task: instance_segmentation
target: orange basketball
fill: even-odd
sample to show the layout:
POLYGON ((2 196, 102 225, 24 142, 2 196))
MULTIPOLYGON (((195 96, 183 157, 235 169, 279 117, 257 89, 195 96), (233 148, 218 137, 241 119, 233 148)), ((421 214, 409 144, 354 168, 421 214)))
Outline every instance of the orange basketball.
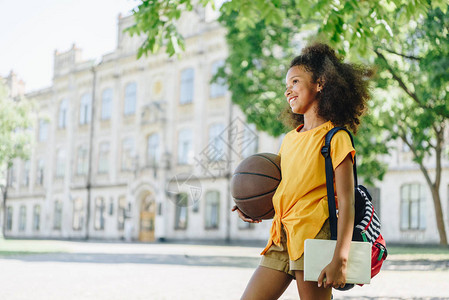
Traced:
POLYGON ((281 180, 280 156, 270 153, 259 153, 248 157, 240 163, 234 172, 231 182, 231 193, 238 208, 245 214, 253 219, 271 219, 275 214, 272 202, 272 198, 281 180))

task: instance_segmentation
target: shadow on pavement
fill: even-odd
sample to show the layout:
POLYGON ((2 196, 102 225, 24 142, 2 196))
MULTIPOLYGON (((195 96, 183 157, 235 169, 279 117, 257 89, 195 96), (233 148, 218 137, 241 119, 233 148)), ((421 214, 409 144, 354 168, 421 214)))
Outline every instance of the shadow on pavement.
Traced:
MULTIPOLYGON (((197 266, 237 267, 240 268, 255 268, 259 263, 260 257, 234 256, 204 256, 177 254, 138 254, 134 253, 130 254, 92 253, 51 253, 29 254, 17 253, 17 254, 4 256, 0 255, 0 259, 15 260, 19 260, 27 262, 52 262, 85 263, 124 264, 130 263, 133 264, 163 264, 174 265, 197 266)), ((449 270, 449 260, 389 260, 387 259, 382 266, 382 270, 399 271, 424 271, 449 270)))
POLYGON ((343 297, 334 297, 335 300, 346 299, 368 300, 419 300, 442 300, 449 299, 446 297, 374 297, 354 296, 345 296, 343 297))
POLYGON ((150 254, 116 254, 94 253, 54 253, 50 254, 15 255, 0 257, 0 259, 17 260, 28 262, 53 262, 84 263, 125 264, 129 263, 134 264, 164 264, 175 265, 198 266, 210 266, 250 268, 254 268, 259 264, 260 258, 248 257, 222 256, 200 256, 178 255, 150 254))

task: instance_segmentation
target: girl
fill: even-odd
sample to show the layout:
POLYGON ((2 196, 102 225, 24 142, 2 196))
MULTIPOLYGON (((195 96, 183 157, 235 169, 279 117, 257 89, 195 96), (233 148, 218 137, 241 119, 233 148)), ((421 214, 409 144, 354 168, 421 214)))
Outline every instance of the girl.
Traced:
MULTIPOLYGON (((337 243, 332 261, 322 271, 317 282, 303 281, 303 263, 304 241, 311 238, 330 239, 324 157, 320 153, 327 132, 335 126, 344 126, 356 132, 360 116, 364 113, 369 95, 367 78, 371 74, 362 67, 344 63, 329 46, 322 44, 315 44, 305 48, 300 56, 293 59, 286 75, 286 88, 285 95, 289 110, 283 114, 284 121, 290 122, 294 129, 287 133, 280 148, 282 179, 273 198, 275 213, 267 246, 262 252, 261 262, 248 284, 242 299, 270 300, 279 298, 293 279, 296 279, 300 299, 331 299, 332 287, 336 288, 345 286, 348 254, 352 235, 354 219, 354 182, 352 164, 355 153, 348 134, 340 130, 332 139, 331 151, 339 213, 338 224, 337 243)), ((237 211, 241 219, 247 222, 257 223, 261 220, 253 220, 244 214, 235 205, 232 211, 237 211)))

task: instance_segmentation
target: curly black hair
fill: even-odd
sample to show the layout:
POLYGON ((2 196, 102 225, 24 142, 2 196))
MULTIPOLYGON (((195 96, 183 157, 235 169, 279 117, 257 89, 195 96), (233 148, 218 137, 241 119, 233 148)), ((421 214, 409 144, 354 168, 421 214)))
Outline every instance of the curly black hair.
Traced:
MULTIPOLYGON (((304 48, 299 56, 295 57, 291 62, 290 67, 299 66, 304 68, 304 70, 311 73, 312 83, 320 82, 323 86, 321 92, 317 94, 318 106, 318 115, 327 120, 329 120, 336 126, 346 127, 355 133, 360 122, 360 118, 366 111, 366 102, 370 97, 368 80, 373 74, 373 70, 365 66, 347 63, 344 63, 342 57, 338 56, 333 48, 323 43, 316 43, 304 48)), ((293 113, 289 105, 287 105, 280 115, 280 119, 287 127, 294 128, 304 123, 304 116, 299 114, 293 113)))

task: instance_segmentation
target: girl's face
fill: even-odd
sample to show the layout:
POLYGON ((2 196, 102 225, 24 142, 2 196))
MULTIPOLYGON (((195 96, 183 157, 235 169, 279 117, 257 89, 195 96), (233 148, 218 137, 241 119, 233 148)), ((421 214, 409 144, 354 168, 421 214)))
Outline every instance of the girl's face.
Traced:
POLYGON ((293 113, 301 114, 305 114, 310 111, 316 111, 314 108, 317 106, 318 102, 316 98, 316 95, 322 88, 320 84, 312 82, 312 78, 310 73, 304 70, 304 68, 300 66, 292 66, 288 71, 286 77, 286 90, 284 94, 287 98, 287 102, 289 103, 293 113))

